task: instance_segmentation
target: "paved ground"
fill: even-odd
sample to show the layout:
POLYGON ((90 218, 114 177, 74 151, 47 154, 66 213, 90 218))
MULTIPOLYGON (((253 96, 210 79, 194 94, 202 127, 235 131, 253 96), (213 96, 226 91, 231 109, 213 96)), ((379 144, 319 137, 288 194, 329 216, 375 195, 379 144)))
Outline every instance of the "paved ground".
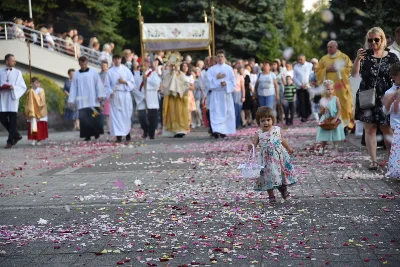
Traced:
MULTIPOLYGON (((31 147, 26 140, 11 150, 0 150, 0 266, 127 266, 377 266, 400 266, 400 183, 383 178, 384 170, 373 173, 366 171, 367 158, 365 151, 353 137, 341 145, 341 155, 336 158, 314 155, 316 128, 302 125, 288 130, 284 133, 296 150, 294 160, 300 184, 290 188, 294 198, 285 202, 281 201, 274 207, 266 205, 266 195, 252 190, 254 180, 242 180, 236 166, 246 157, 244 149, 250 135, 256 129, 247 129, 226 140, 211 140, 204 130, 198 130, 181 140, 166 138, 143 141, 139 139, 139 132, 135 132, 135 140, 129 144, 116 146, 104 137, 97 143, 77 142, 77 132, 53 133, 45 147, 31 147)), ((0 145, 7 139, 1 136, 0 145)), ((379 151, 381 159, 384 151, 379 151)))

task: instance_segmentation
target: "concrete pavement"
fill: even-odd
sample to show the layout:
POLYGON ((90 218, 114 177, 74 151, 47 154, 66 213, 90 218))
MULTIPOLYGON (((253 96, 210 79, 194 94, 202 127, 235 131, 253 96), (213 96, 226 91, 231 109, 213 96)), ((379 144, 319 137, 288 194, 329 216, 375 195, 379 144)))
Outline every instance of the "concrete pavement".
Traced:
MULTIPOLYGON (((353 136, 341 145, 340 156, 333 158, 315 155, 315 141, 316 128, 310 123, 296 126, 284 132, 296 151, 293 159, 300 183, 290 188, 293 198, 284 202, 279 198, 278 204, 273 207, 266 203, 267 194, 252 191, 254 180, 243 180, 236 167, 246 156, 245 148, 255 128, 241 130, 236 135, 224 140, 210 139, 205 129, 196 130, 183 139, 161 138, 143 141, 138 130, 134 130, 134 140, 128 144, 116 145, 103 136, 99 142, 86 143, 78 141, 78 132, 51 133, 50 139, 44 147, 32 147, 26 139, 10 150, 0 150, 0 266, 243 266, 400 266, 400 203, 399 198, 400 186, 398 182, 384 178, 384 168, 374 174, 366 170, 368 159, 364 148, 352 145, 357 143, 353 136)), ((382 160, 384 152, 379 150, 379 155, 382 160)), ((1 136, 0 145, 7 139, 1 136)))

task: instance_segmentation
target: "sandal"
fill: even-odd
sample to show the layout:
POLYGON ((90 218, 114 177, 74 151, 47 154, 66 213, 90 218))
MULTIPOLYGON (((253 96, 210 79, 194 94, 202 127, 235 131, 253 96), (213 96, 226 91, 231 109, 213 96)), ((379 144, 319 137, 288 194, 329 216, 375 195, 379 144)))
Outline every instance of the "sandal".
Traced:
POLYGON ((287 191, 286 191, 282 194, 282 198, 285 200, 289 199, 291 196, 289 192, 287 191))
POLYGON ((276 204, 276 197, 274 196, 269 196, 268 199, 269 204, 276 204))
POLYGON ((378 169, 378 165, 377 162, 373 161, 368 168, 368 170, 372 171, 376 171, 378 169))

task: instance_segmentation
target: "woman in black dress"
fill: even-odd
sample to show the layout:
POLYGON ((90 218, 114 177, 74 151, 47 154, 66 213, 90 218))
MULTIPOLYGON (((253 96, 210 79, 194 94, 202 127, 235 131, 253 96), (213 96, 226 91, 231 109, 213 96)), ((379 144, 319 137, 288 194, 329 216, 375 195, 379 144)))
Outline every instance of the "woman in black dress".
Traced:
POLYGON ((252 69, 250 65, 246 65, 244 69, 241 70, 241 75, 244 76, 245 92, 245 101, 243 102, 242 111, 242 122, 245 127, 246 125, 251 126, 252 121, 252 117, 251 110, 252 110, 253 102, 252 98, 253 92, 251 86, 250 74, 252 69))
MULTIPOLYGON (((362 48, 357 51, 357 55, 352 70, 352 77, 360 75, 362 79, 359 89, 359 93, 375 87, 375 107, 368 109, 361 109, 359 100, 356 101, 356 115, 364 124, 365 134, 365 139, 368 152, 372 162, 368 170, 377 170, 378 167, 376 155, 377 145, 377 137, 376 133, 379 125, 384 137, 393 134, 389 124, 389 116, 384 113, 383 109, 383 105, 381 100, 387 90, 392 87, 392 81, 389 72, 390 67, 399 60, 396 55, 385 50, 386 46, 386 40, 385 35, 382 29, 378 27, 374 27, 367 32, 366 36, 366 40, 365 49, 362 48)), ((385 143, 388 154, 390 151, 390 143, 387 138, 383 138, 385 143)))

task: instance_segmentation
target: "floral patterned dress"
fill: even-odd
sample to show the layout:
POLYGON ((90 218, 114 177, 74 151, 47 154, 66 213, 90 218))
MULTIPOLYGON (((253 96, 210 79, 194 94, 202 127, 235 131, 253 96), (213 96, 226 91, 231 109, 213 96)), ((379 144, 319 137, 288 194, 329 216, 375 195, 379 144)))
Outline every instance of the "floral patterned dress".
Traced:
POLYGON ((259 178, 254 189, 258 191, 264 191, 277 188, 283 185, 291 185, 296 183, 297 181, 294 174, 294 169, 291 162, 289 154, 282 144, 281 139, 280 127, 274 125, 270 132, 264 132, 258 129, 257 133, 259 138, 259 143, 261 150, 261 155, 259 164, 265 167, 261 170, 259 178))
POLYGON ((394 133, 392 141, 390 159, 389 157, 388 171, 387 175, 391 178, 395 178, 400 179, 400 124, 399 124, 392 128, 394 128, 394 133))
POLYGON ((355 115, 356 119, 366 123, 385 124, 389 124, 390 119, 389 115, 386 115, 383 110, 382 98, 387 90, 392 87, 392 81, 389 72, 391 66, 399 61, 396 55, 390 52, 389 51, 388 55, 382 58, 377 58, 371 55, 367 55, 361 62, 360 67, 360 75, 362 79, 359 89, 360 92, 373 88, 376 82, 375 90, 376 88, 376 106, 370 109, 361 109, 359 101, 358 92, 357 94, 355 115))

